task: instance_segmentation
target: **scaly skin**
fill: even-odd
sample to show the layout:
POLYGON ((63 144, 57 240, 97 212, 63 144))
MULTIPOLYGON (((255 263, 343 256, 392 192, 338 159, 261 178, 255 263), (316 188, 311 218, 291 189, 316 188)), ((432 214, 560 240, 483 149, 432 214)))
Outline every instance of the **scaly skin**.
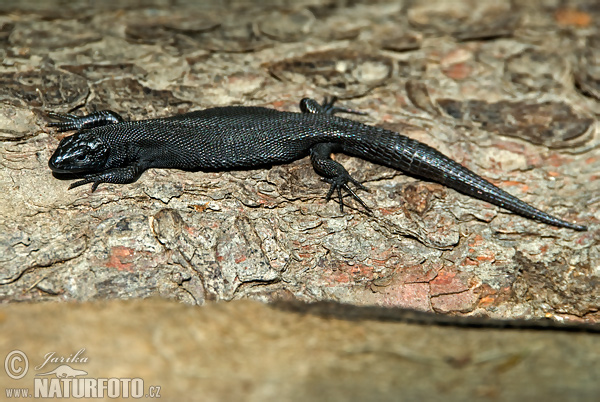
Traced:
POLYGON ((220 170, 242 168, 252 168, 290 162, 310 154, 314 169, 331 185, 327 199, 336 193, 343 211, 342 189, 349 193, 368 211, 367 206, 348 184, 365 189, 359 182, 352 178, 344 167, 329 156, 334 152, 341 152, 394 168, 409 174, 426 178, 526 217, 552 225, 582 231, 588 228, 549 215, 512 196, 431 147, 397 133, 335 116, 335 112, 360 113, 333 106, 333 100, 322 105, 311 99, 303 99, 299 105, 303 113, 285 112, 259 107, 219 107, 161 119, 125 121, 113 111, 103 111, 81 117, 72 115, 50 114, 61 122, 49 123, 60 131, 77 130, 75 134, 63 139, 49 161, 49 166, 54 172, 79 174, 84 178, 72 184, 70 189, 91 182, 93 192, 100 183, 130 183, 136 181, 145 170, 151 168, 174 168, 186 170, 220 170))

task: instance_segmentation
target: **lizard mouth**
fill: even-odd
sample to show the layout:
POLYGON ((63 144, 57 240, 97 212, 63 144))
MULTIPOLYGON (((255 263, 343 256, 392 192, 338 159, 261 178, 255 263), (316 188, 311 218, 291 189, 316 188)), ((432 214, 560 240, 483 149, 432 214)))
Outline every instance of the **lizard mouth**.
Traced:
POLYGON ((62 139, 57 148, 49 159, 48 164, 49 168, 54 172, 59 173, 71 173, 95 171, 101 170, 104 167, 110 153, 108 147, 98 138, 89 138, 86 132, 82 134, 78 134, 62 139))
POLYGON ((81 167, 73 166, 65 167, 58 164, 56 160, 52 159, 50 159, 48 163, 49 168, 51 169, 53 173, 80 173, 90 171, 90 169, 85 167, 81 167))
POLYGON ((48 165, 51 170, 56 173, 67 173, 80 171, 85 169, 80 168, 70 165, 65 165, 64 160, 64 156, 63 152, 59 149, 57 149, 48 161, 48 165))
POLYGON ((49 159, 48 164, 49 168, 54 172, 59 173, 66 173, 72 171, 68 169, 66 169, 60 165, 60 162, 61 156, 58 151, 55 151, 51 158, 49 159))

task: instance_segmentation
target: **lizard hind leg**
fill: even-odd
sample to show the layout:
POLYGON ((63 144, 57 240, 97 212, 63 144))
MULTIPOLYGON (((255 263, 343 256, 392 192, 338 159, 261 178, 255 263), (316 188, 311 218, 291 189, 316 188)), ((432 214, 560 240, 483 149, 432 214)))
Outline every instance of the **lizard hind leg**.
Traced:
POLYGON ((352 189, 347 183, 351 183, 362 190, 369 191, 360 182, 353 178, 341 164, 331 159, 330 155, 340 145, 329 143, 319 143, 312 147, 310 151, 311 161, 316 172, 323 176, 323 180, 331 184, 331 186, 326 196, 328 202, 336 191, 339 202, 340 212, 343 212, 344 205, 343 200, 342 189, 351 195, 368 213, 372 212, 366 204, 352 189))
POLYGON ((334 106, 335 102, 337 101, 337 97, 333 97, 329 98, 326 97, 320 105, 316 100, 309 98, 303 98, 300 102, 300 108, 303 113, 322 114, 334 115, 336 113, 344 113, 362 115, 366 115, 366 113, 355 110, 352 109, 334 106))

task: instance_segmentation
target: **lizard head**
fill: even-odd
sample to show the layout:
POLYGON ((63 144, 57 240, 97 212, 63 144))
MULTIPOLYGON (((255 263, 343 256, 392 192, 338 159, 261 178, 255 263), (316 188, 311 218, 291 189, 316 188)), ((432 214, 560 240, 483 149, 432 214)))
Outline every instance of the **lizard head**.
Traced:
POLYGON ((48 165, 53 172, 60 173, 72 173, 88 171, 98 171, 104 168, 110 153, 109 147, 99 138, 88 131, 74 134, 61 140, 57 148, 49 160, 48 165))

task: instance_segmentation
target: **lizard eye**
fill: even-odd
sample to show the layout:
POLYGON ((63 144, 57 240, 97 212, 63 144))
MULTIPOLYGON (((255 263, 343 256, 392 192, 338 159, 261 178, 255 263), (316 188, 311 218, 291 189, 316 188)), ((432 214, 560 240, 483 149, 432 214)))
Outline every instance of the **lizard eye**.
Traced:
POLYGON ((49 161, 50 168, 55 172, 98 171, 105 168, 105 164, 109 157, 110 150, 101 139, 88 132, 81 132, 65 138, 61 142, 52 156, 49 161))

